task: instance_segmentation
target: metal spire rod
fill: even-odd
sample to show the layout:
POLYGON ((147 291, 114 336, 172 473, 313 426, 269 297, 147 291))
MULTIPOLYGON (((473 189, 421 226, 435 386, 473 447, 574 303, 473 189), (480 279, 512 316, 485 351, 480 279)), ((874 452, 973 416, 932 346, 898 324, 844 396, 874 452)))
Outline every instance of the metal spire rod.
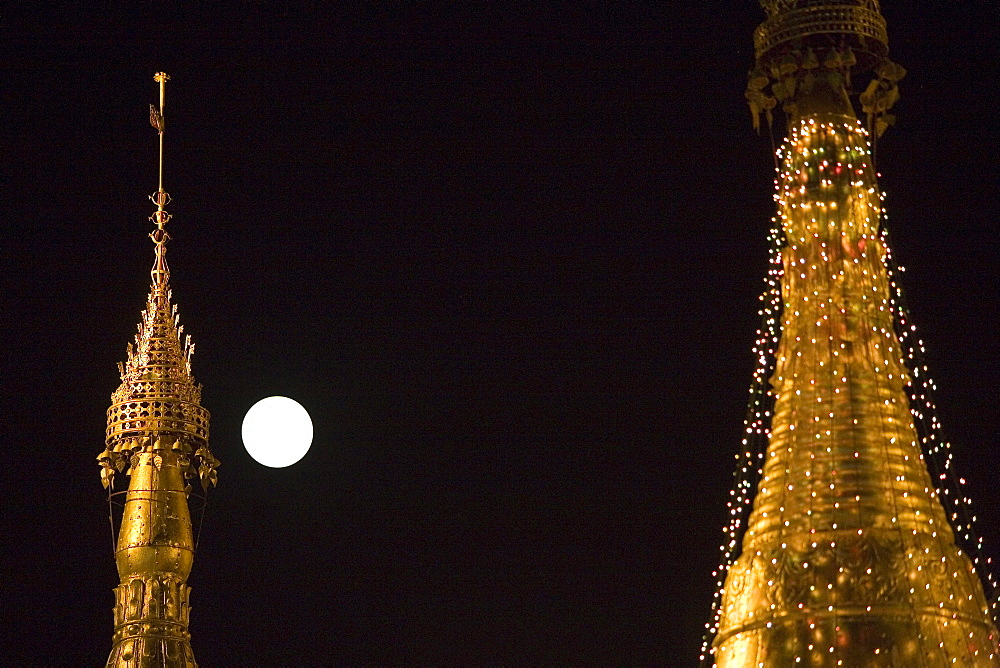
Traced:
POLYGON ((159 122, 153 125, 157 127, 159 136, 159 173, 158 192, 163 194, 163 146, 164 124, 165 94, 165 86, 169 76, 163 72, 159 72, 154 75, 154 80, 159 83, 160 97, 159 109, 156 115, 159 122))
POLYGON ((166 244, 170 237, 165 228, 166 223, 170 220, 171 215, 163 209, 171 200, 170 196, 163 188, 163 163, 164 131, 165 125, 163 112, 165 104, 165 83, 170 78, 165 72, 159 72, 154 75, 154 80, 159 83, 160 91, 160 105, 158 110, 154 105, 150 104, 150 123, 158 131, 159 139, 159 152, 158 191, 149 197, 158 209, 149 218, 158 227, 150 235, 155 244, 156 258, 152 272, 153 283, 166 289, 166 283, 169 276, 165 258, 166 244))
POLYGON ((154 75, 154 80, 159 83, 160 93, 160 105, 158 110, 154 105, 150 105, 150 123, 158 131, 159 139, 158 191, 150 198, 157 206, 157 210, 152 219, 160 231, 168 221, 170 217, 164 210, 164 206, 170 202, 170 195, 163 190, 163 170, 164 136, 165 123, 164 119, 165 97, 165 86, 170 77, 165 72, 159 72, 154 75))

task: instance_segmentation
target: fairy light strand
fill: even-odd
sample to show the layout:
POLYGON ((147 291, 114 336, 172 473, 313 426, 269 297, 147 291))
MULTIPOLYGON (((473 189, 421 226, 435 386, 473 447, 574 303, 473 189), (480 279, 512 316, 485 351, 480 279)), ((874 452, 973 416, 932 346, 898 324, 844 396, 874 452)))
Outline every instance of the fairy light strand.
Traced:
MULTIPOLYGON (((711 622, 707 623, 700 654, 701 665, 712 665, 711 652, 711 641, 718 629, 724 583, 729 570, 737 557, 761 473, 770 433, 770 417, 773 410, 774 398, 769 388, 769 380, 776 366, 776 355, 780 338, 782 309, 781 280, 784 273, 781 256, 781 250, 785 242, 780 219, 774 216, 768 236, 769 248, 769 262, 763 290, 759 298, 761 306, 758 312, 761 319, 752 352, 756 365, 750 386, 741 452, 736 455, 737 464, 734 471, 734 481, 727 506, 729 516, 727 526, 723 528, 724 539, 720 547, 721 557, 718 567, 711 573, 717 582, 712 604, 711 622)), ((779 163, 782 156, 782 148, 777 151, 779 163)))
POLYGON ((899 276, 906 269, 896 262, 891 251, 890 236, 886 220, 887 216, 883 216, 881 234, 885 251, 884 262, 890 284, 890 305, 893 311, 896 330, 913 381, 908 387, 911 409, 920 444, 933 482, 960 545, 970 556, 976 573, 984 587, 990 606, 991 618, 997 619, 1000 585, 992 572, 992 558, 987 556, 983 537, 976 530, 977 519, 966 479, 956 471, 951 442, 945 438, 934 398, 936 385, 928 370, 925 345, 916 332, 899 276))
MULTIPOLYGON (((873 171, 868 134, 857 122, 836 128, 809 120, 794 128, 785 144, 776 152, 779 166, 775 198, 779 206, 779 215, 773 219, 770 234, 770 261, 759 312, 761 322, 753 349, 756 367, 750 387, 741 451, 736 456, 736 466, 727 504, 728 524, 723 529, 719 566, 712 572, 716 582, 711 621, 707 623, 700 654, 701 666, 714 664, 712 641, 719 630, 726 577, 739 556, 758 484, 768 483, 763 471, 774 410, 774 398, 769 382, 779 363, 777 356, 784 321, 800 314, 784 312, 793 305, 782 302, 782 284, 785 278, 782 251, 787 243, 806 243, 808 239, 786 240, 789 186, 796 178, 817 179, 821 189, 833 185, 833 174, 849 179, 851 187, 862 186, 862 172, 873 171), (825 155, 821 144, 810 157, 808 148, 798 143, 800 136, 821 130, 829 135, 844 133, 843 155, 825 155), (789 173, 792 152, 811 159, 814 174, 789 173)), ((912 325, 897 275, 903 270, 893 262, 884 216, 884 193, 874 188, 858 195, 872 204, 857 203, 855 214, 868 208, 863 223, 879 231, 875 234, 861 234, 860 251, 864 259, 866 238, 880 259, 888 281, 888 295, 869 294, 869 305, 888 312, 893 326, 874 329, 873 363, 876 374, 886 374, 891 386, 903 379, 891 369, 905 367, 911 376, 907 391, 920 454, 933 477, 934 493, 944 505, 949 521, 972 560, 975 573, 983 580, 995 614, 998 586, 988 567, 992 561, 982 556, 983 541, 974 531, 975 518, 964 479, 955 473, 950 443, 943 438, 933 399, 934 384, 923 360, 924 348, 912 325)), ((942 634, 939 641, 921 636, 920 643, 933 642, 952 662, 958 659, 949 654, 942 634)), ((804 281, 807 272, 819 270, 818 266, 794 268, 804 281)), ((801 205, 836 208, 836 201, 805 203, 801 205)), ((936 530, 933 534, 942 545, 945 536, 936 530)), ((830 645, 821 649, 834 653, 834 643, 830 645)), ((821 252, 822 262, 829 262, 825 252, 821 252)), ((824 439, 824 433, 817 432, 816 439, 824 439)), ((911 504, 909 512, 921 513, 911 504)), ((875 281, 874 270, 867 280, 875 281)), ((805 657, 795 656, 797 664, 805 657)))

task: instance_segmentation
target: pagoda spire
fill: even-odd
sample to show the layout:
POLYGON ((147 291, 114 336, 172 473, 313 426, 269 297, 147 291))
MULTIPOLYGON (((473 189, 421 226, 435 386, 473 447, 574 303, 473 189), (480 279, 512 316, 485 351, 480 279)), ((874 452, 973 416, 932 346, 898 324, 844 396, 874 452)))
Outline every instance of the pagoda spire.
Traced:
POLYGON ((111 395, 105 449, 98 457, 103 483, 113 497, 116 473, 130 476, 115 555, 121 584, 115 590, 113 647, 106 665, 124 668, 195 667, 188 629, 190 588, 187 584, 195 548, 188 498, 192 491, 192 482, 197 481, 203 492, 216 483, 216 469, 219 464, 208 448, 209 413, 200 405, 201 388, 191 374, 191 358, 194 348, 189 335, 182 340, 183 330, 176 307, 172 302, 165 248, 170 238, 165 228, 171 217, 164 209, 171 199, 163 188, 163 146, 166 73, 157 73, 154 78, 160 86, 160 108, 151 105, 150 122, 158 130, 160 151, 159 189, 150 197, 157 209, 149 218, 156 226, 150 236, 155 246, 151 288, 133 345, 129 343, 127 362, 119 365, 122 385, 111 395))
MULTIPOLYGON (((759 352, 772 354, 773 367, 761 374, 764 400, 747 432, 763 433, 768 443, 759 461, 760 477, 740 541, 734 528, 716 620, 709 630, 710 653, 702 658, 724 668, 783 668, 798 665, 868 667, 1000 666, 997 632, 980 581, 968 556, 959 547, 923 457, 907 390, 915 374, 907 367, 894 311, 881 199, 871 152, 870 131, 879 134, 894 121, 887 112, 898 97, 896 84, 905 72, 889 60, 886 28, 877 0, 761 0, 768 17, 755 33, 756 67, 750 74, 747 97, 756 126, 762 113, 769 124, 779 103, 788 117, 789 133, 778 154, 774 329, 772 343, 759 344, 759 352), (851 104, 852 79, 875 73, 859 98, 866 122, 860 122, 851 104)), ((750 506, 750 483, 734 492, 733 515, 750 506)))

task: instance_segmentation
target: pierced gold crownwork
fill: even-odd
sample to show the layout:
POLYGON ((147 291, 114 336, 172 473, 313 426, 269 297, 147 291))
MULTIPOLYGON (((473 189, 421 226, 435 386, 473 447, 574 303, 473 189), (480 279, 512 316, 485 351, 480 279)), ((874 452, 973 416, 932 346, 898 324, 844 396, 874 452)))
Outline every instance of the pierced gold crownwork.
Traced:
POLYGON ((782 47, 801 48, 804 41, 823 42, 842 47, 849 46, 857 52, 869 54, 872 59, 859 63, 862 68, 888 55, 888 38, 885 19, 880 14, 878 1, 872 0, 773 0, 761 2, 768 14, 768 19, 755 30, 754 37, 756 55, 759 61, 765 61, 774 56, 784 55, 773 51, 783 51, 782 47))

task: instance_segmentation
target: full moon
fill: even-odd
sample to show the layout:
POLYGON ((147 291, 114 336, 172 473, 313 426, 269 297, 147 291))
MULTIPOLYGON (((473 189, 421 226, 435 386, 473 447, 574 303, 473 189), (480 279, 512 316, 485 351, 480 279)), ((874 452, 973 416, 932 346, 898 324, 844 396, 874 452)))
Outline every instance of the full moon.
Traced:
POLYGON ((311 419, 305 408, 293 399, 280 396, 272 396, 256 402, 248 411, 242 423, 242 436, 245 447, 250 456, 260 464, 274 468, 283 468, 299 462, 310 448, 313 436, 313 427, 311 419))

